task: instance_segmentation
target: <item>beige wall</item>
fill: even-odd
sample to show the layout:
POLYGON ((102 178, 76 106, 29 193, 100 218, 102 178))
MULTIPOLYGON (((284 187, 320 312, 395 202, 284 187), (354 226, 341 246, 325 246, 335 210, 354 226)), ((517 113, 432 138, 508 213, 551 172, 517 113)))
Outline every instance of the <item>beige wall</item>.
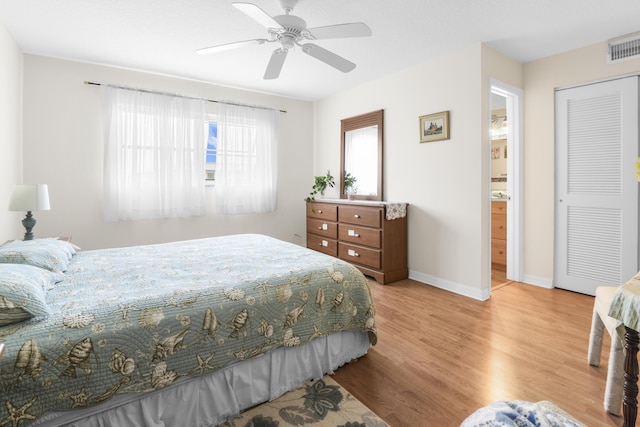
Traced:
POLYGON ((339 171, 339 119, 381 108, 385 108, 385 200, 411 202, 409 225, 409 266, 412 278, 480 299, 488 297, 488 281, 490 276, 489 195, 490 148, 489 133, 490 78, 524 90, 524 171, 523 278, 525 282, 547 287, 553 287, 554 248, 554 89, 632 74, 640 74, 640 60, 606 64, 606 42, 525 64, 519 64, 485 46, 473 46, 388 77, 345 92, 316 103, 315 121, 314 172, 318 174, 327 169, 339 171), (417 116, 446 109, 451 111, 451 140, 423 145, 416 142, 417 116))
MULTIPOLYGON (((303 245, 306 230, 303 200, 313 183, 312 169, 313 107, 312 103, 146 73, 24 54, 24 181, 49 184, 52 211, 36 213, 38 224, 34 230, 37 236, 72 235, 74 242, 84 249, 143 244, 239 233, 261 233, 303 245), (278 185, 278 209, 268 214, 225 216, 210 215, 192 219, 105 223, 102 216, 103 141, 101 119, 101 91, 99 87, 83 85, 84 80, 176 93, 212 99, 227 100, 266 106, 289 111, 281 114, 278 185)), ((215 193, 215 188, 207 188, 207 199, 210 207, 215 193)))
POLYGON ((21 148, 22 128, 21 106, 22 98, 22 54, 4 26, 0 23, 0 76, 0 154, 0 205, 0 242, 13 238, 23 230, 20 221, 25 215, 20 213, 7 211, 10 196, 13 186, 22 182, 22 152, 21 148))
POLYGON ((480 299, 488 298, 490 272, 487 252, 489 243, 489 143, 488 134, 489 106, 489 77, 499 78, 506 83, 519 85, 520 65, 478 44, 355 88, 317 102, 315 110, 314 174, 319 175, 329 168, 336 177, 339 173, 340 119, 379 109, 385 110, 384 183, 384 200, 409 203, 409 267, 412 278, 480 299), (450 110, 451 140, 420 144, 418 133, 418 116, 450 110), (490 55, 500 66, 496 70, 484 65, 484 55, 490 55))
POLYGON ((524 185, 525 201, 524 237, 525 245, 524 261, 525 279, 534 282, 547 281, 552 285, 554 260, 554 139, 554 89, 582 84, 623 75, 640 73, 640 60, 633 60, 612 64, 606 64, 606 43, 604 42, 529 63, 524 66, 525 103, 524 107, 525 121, 524 185))
POLYGON ((489 115, 490 78, 524 89, 524 281, 551 287, 553 279, 554 159, 554 89, 640 72, 640 59, 611 65, 605 63, 605 42, 522 65, 483 45, 475 45, 311 104, 305 102, 150 74, 27 55, 23 57, 4 28, 0 27, 0 94, 0 149, 0 239, 17 237, 23 232, 18 221, 23 215, 2 210, 14 182, 49 182, 53 211, 38 213, 37 235, 74 235, 74 241, 88 249, 244 232, 261 232, 304 245, 305 228, 303 198, 309 193, 313 177, 330 169, 337 177, 339 169, 339 119, 379 109, 385 109, 384 200, 409 202, 409 267, 413 278, 482 300, 489 295, 489 176, 490 166, 489 115), (102 220, 102 144, 99 88, 82 85, 84 79, 265 105, 289 110, 283 117, 280 159, 278 211, 272 214, 229 217, 208 216, 200 219, 106 224, 102 220), (451 140, 425 144, 418 143, 418 116, 448 109, 451 115, 451 140), (21 162, 24 141, 24 169, 21 162), (24 79, 24 95, 19 91, 24 79))

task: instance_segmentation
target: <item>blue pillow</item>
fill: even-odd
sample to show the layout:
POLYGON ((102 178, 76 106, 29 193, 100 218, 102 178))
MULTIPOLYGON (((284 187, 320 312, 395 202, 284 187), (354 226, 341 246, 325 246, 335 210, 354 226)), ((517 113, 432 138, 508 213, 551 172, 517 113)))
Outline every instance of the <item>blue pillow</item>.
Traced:
MULTIPOLYGON (((52 250, 59 250, 66 254, 69 260, 75 255, 80 248, 66 240, 61 240, 52 236, 47 238, 43 238, 35 239, 37 245, 50 248, 52 250)), ((24 240, 19 242, 25 242, 24 240)), ((16 243, 15 241, 12 243, 16 243)))
POLYGON ((50 310, 46 303, 46 292, 53 283, 61 280, 62 275, 29 265, 15 264, 0 264, 0 326, 18 322, 36 316, 46 316, 50 314, 50 310))
POLYGON ((68 242, 56 239, 36 239, 24 241, 15 241, 4 244, 0 246, 0 263, 22 264, 26 264, 41 268, 55 272, 62 272, 66 271, 72 258, 76 253, 76 247, 68 242))

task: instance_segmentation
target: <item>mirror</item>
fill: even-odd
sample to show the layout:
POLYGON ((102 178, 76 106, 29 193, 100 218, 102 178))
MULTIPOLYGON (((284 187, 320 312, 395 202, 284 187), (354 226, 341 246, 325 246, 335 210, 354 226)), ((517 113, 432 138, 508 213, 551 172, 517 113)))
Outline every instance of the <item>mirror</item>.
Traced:
POLYGON ((373 112, 341 120, 340 197, 358 200, 372 200, 381 201, 383 196, 382 192, 383 150, 383 109, 373 112), (345 192, 345 177, 355 177, 354 191, 345 192))

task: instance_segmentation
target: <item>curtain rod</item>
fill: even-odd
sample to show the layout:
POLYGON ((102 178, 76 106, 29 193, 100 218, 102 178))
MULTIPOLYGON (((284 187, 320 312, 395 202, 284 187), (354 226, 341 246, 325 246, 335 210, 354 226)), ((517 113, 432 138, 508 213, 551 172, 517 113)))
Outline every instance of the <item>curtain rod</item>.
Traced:
MULTIPOLYGON (((231 102, 214 100, 210 99, 184 96, 172 93, 156 91, 134 88, 122 86, 112 85, 114 87, 121 89, 136 91, 144 93, 160 94, 173 96, 191 99, 202 100, 209 102, 216 103, 222 103, 227 105, 231 105, 249 107, 263 109, 272 109, 272 108, 239 103, 235 103, 231 102)), ((84 80, 84 84, 87 85, 102 86, 102 83, 93 82, 84 80)), ((287 113, 287 110, 276 110, 282 113, 287 113)))

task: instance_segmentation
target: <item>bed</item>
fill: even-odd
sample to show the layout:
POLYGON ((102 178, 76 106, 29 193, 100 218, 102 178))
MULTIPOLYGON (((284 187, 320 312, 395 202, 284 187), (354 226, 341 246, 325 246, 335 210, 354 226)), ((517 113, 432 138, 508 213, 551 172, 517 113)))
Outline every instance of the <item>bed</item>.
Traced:
POLYGON ((315 379, 366 353, 376 341, 374 308, 366 279, 354 266, 330 256, 262 235, 248 234, 142 246, 77 252, 72 244, 51 238, 0 245, 0 325, 0 341, 6 345, 0 364, 0 426, 47 425, 118 425, 213 426, 255 404, 275 398, 310 379, 315 379))

